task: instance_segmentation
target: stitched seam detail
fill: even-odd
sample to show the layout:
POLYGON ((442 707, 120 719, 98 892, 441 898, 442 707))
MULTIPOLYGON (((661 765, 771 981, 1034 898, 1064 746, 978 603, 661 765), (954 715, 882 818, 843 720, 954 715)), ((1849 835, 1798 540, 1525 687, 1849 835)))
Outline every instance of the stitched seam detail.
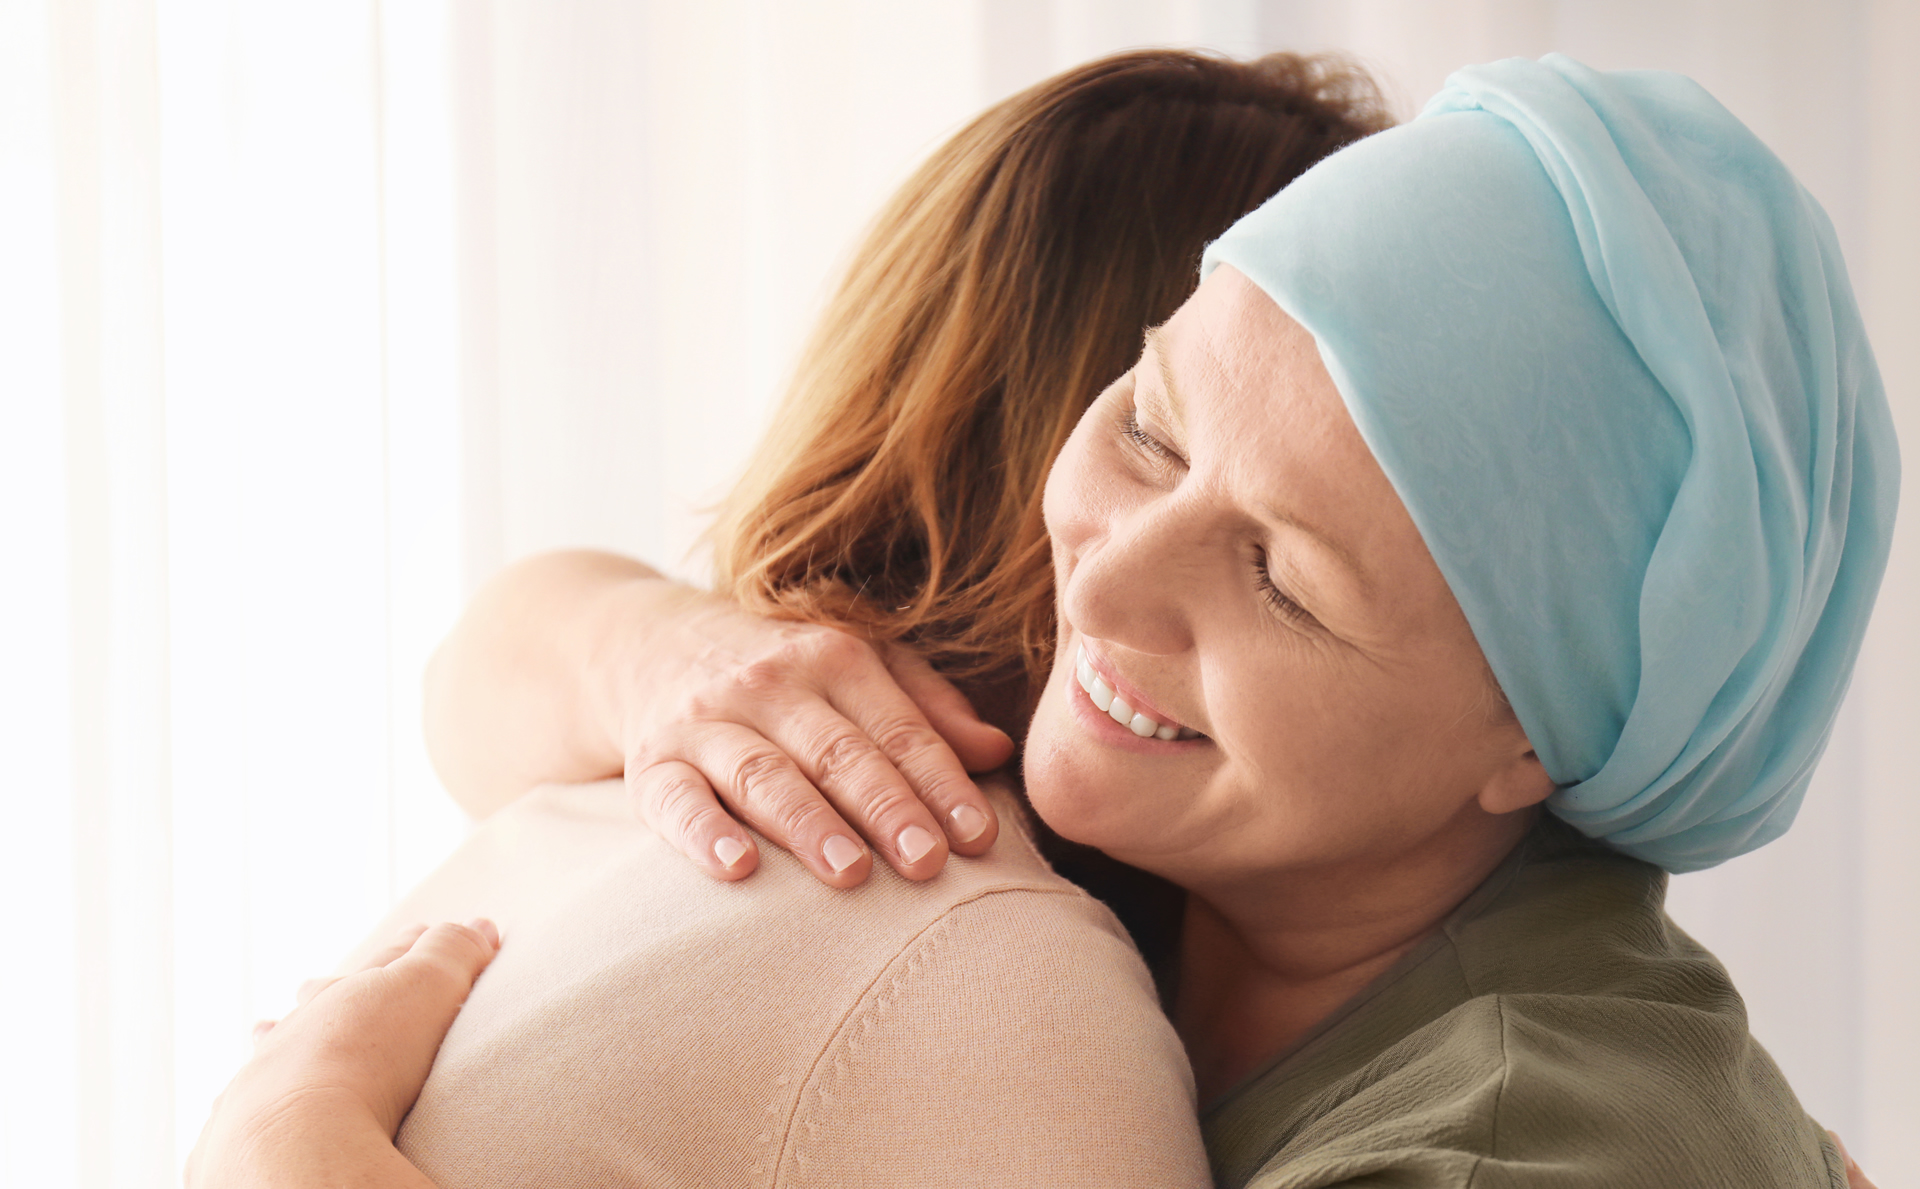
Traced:
POLYGON ((774 1189, 786 1184, 790 1158, 798 1141, 796 1133, 803 1105, 818 1092, 824 1062, 842 1043, 860 1017, 879 1004, 881 997, 874 992, 884 983, 898 984, 917 963, 915 956, 927 952, 938 935, 952 926, 954 913, 962 907, 992 895, 1019 892, 1075 898, 1088 896, 1078 887, 1056 888, 1021 882, 1005 882, 981 888, 956 901, 906 940, 851 1001, 850 1005, 830 1031, 802 1079, 785 1121, 769 1184, 774 1189))
POLYGON ((1508 1027, 1504 1011, 1504 997, 1495 995, 1494 1004, 1498 1017, 1501 1070, 1500 1083, 1495 1093, 1495 1100, 1490 1114, 1487 1153, 1477 1158, 1469 1172, 1466 1189, 1472 1189, 1483 1163, 1488 1159, 1497 1159, 1498 1145, 1498 1124, 1501 1111, 1511 1078, 1512 1066, 1508 1051, 1508 1027))

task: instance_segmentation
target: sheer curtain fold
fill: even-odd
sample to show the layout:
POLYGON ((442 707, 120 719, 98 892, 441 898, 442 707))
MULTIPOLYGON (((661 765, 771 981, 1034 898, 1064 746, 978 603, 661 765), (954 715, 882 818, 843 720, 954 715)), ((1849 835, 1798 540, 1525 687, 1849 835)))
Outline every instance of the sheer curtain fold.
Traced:
MULTIPOLYGON (((739 465, 846 249, 882 199, 930 147, 984 105, 1088 56, 1144 44, 1344 51, 1377 71, 1408 113, 1459 63, 1560 48, 1602 67, 1655 66, 1692 72, 1779 149, 1831 211, 1845 243, 1907 441, 1920 443, 1920 224, 1920 8, 1901 0, 960 0, 551 0, 365 0, 267 7, 242 0, 0 0, 0 708, 0 746, 14 778, 0 888, 17 927, 0 986, 0 1067, 35 1072, 0 1080, 0 1185, 146 1186, 169 1183, 257 1018, 274 1016, 460 836, 461 822, 434 782, 418 738, 418 675, 468 587, 504 561, 552 545, 616 547, 697 577, 700 513, 739 465)), ((1754 1025, 1822 1120, 1841 1129, 1889 1187, 1920 1162, 1920 1026, 1907 1000, 1919 973, 1919 771, 1920 512, 1908 509, 1867 660, 1800 824, 1780 845, 1674 886, 1675 913, 1726 958, 1748 995, 1754 1025)))
POLYGON ((213 1098, 245 1055, 249 1020, 281 1014, 300 978, 325 971, 402 886, 439 859, 461 828, 427 771, 418 741, 418 671, 459 601, 450 118, 443 7, 412 3, 272 7, 214 0, 0 1, 5 177, 0 186, 0 385, 7 417, 5 640, 6 754, 20 764, 6 890, 31 944, 12 947, 3 990, 11 1051, 3 1119, 5 1184, 146 1186, 172 1183, 213 1098))

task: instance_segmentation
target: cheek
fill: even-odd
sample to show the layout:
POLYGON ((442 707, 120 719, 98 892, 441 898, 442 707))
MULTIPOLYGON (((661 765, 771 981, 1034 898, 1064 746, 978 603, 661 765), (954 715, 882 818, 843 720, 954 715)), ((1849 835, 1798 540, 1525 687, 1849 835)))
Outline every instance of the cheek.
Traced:
POLYGON ((1421 693, 1432 685, 1321 665, 1308 660, 1284 673, 1284 680, 1268 680, 1235 700, 1239 708, 1223 726, 1247 744, 1240 757, 1267 801, 1265 815, 1307 849, 1327 848, 1332 853, 1393 838, 1422 836, 1453 815, 1477 792, 1469 762, 1471 749, 1462 746, 1460 717, 1446 697, 1421 693))
POLYGON ((1029 801, 1042 819, 1062 837, 1129 859, 1151 851, 1194 798, 1194 789, 1206 781, 1206 771, 1188 764, 1143 762, 1138 755, 1112 749, 1091 738, 1070 707, 1070 699, 1081 696, 1067 665, 1056 665, 1042 694, 1027 736, 1021 768, 1029 801))

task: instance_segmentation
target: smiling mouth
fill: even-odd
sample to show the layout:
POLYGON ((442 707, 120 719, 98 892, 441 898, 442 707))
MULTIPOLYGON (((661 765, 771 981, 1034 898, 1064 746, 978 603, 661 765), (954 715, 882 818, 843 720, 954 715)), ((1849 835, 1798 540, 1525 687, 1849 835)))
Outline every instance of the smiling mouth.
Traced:
POLYGON ((1077 682, 1095 707, 1140 738, 1156 738, 1163 741, 1187 740, 1204 738, 1199 732, 1177 724, 1160 722, 1134 708, 1101 679, 1092 667, 1084 646, 1079 646, 1074 670, 1077 682))

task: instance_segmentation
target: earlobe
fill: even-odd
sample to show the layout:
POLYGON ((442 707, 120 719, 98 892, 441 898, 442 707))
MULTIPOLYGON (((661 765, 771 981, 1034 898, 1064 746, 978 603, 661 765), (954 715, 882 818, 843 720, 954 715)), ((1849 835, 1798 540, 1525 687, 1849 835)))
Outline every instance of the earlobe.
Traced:
POLYGON ((1483 787, 1479 796, 1479 804, 1488 814, 1501 815, 1538 805, 1551 795, 1556 786, 1535 753, 1531 750, 1515 757, 1494 773, 1483 787))

